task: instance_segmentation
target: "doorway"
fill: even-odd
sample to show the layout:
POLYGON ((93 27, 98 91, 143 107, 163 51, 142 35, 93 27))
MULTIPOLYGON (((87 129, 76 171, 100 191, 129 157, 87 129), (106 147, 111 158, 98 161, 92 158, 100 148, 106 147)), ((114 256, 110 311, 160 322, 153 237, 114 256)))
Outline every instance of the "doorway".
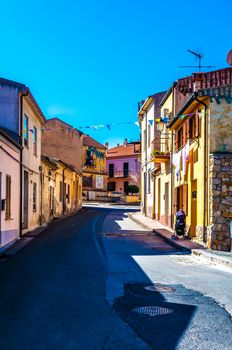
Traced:
POLYGON ((129 182, 128 181, 124 181, 124 194, 127 194, 128 186, 129 186, 129 182))
POLYGON ((50 220, 53 219, 54 215, 54 189, 51 185, 50 187, 49 192, 49 206, 50 220))
POLYGON ((158 182, 158 220, 160 220, 160 216, 161 202, 161 180, 159 177, 158 182))
POLYGON ((24 191, 23 208, 23 229, 27 229, 28 227, 28 193, 29 175, 27 171, 24 171, 24 191))
POLYGON ((165 225, 168 225, 169 223, 169 182, 166 182, 165 185, 165 225))
POLYGON ((197 216, 197 180, 193 180, 192 182, 191 180, 191 218, 190 233, 192 237, 195 237, 196 235, 197 216))

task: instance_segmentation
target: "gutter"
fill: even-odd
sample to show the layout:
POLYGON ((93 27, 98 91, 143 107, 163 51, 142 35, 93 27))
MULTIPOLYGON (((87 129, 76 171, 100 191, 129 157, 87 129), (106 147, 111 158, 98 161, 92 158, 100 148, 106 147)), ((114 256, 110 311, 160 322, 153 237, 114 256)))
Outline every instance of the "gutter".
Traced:
POLYGON ((21 150, 20 151, 20 206, 19 204, 20 209, 19 216, 20 225, 19 230, 19 237, 21 240, 23 236, 22 233, 22 211, 23 191, 22 187, 23 179, 23 97, 29 96, 28 95, 28 91, 26 91, 20 95, 20 142, 22 146, 21 150))

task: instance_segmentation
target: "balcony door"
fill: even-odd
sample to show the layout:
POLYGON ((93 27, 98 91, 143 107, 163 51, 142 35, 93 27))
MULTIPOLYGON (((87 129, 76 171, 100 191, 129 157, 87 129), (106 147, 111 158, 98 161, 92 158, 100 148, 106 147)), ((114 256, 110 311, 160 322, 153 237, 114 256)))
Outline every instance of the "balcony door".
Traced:
POLYGON ((124 163, 123 164, 123 177, 128 177, 129 175, 129 164, 130 163, 126 162, 124 163))
POLYGON ((110 178, 114 177, 114 164, 109 164, 109 176, 110 178))

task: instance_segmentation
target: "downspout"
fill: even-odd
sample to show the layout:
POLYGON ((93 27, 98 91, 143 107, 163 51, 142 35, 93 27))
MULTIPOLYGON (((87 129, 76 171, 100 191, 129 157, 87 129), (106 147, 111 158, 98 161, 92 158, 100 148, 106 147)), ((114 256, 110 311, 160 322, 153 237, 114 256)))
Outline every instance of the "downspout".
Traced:
POLYGON ((208 208, 208 201, 207 197, 208 187, 207 177, 208 167, 207 148, 207 106, 204 102, 199 100, 196 96, 196 92, 195 94, 195 99, 199 104, 203 105, 205 110, 204 121, 204 166, 204 200, 204 206, 203 225, 203 242, 206 243, 206 231, 205 233, 206 225, 206 216, 208 208))
POLYGON ((64 217, 64 210, 66 197, 66 193, 64 193, 64 186, 65 176, 64 174, 65 170, 69 167, 65 166, 62 173, 62 191, 63 189, 62 193, 63 191, 62 206, 62 214, 64 217))
POLYGON ((43 222, 42 218, 43 214, 43 188, 42 173, 42 166, 41 164, 39 171, 40 169, 40 189, 41 187, 40 194, 40 224, 41 226, 43 222))
MULTIPOLYGON (((19 216, 19 237, 21 240, 23 236, 22 233, 22 211, 23 191, 22 187, 23 183, 23 147, 20 150, 20 201, 19 205, 20 209, 19 216)), ((29 96, 28 95, 28 91, 27 91, 20 95, 20 133, 19 138, 20 136, 20 142, 22 146, 23 146, 23 97, 29 96)))
MULTIPOLYGON (((171 228, 173 228, 173 218, 174 214, 173 211, 173 186, 174 184, 173 173, 172 158, 171 160, 171 167, 170 165, 171 173, 171 206, 171 228)), ((172 86, 172 116, 175 115, 175 111, 174 110, 175 106, 175 102, 174 100, 175 96, 174 95, 175 90, 174 89, 174 83, 172 86)), ((174 149, 173 145, 174 141, 173 132, 171 129, 171 155, 173 155, 173 151, 174 149)))
POLYGON ((146 145, 145 142, 144 142, 145 150, 145 179, 142 180, 145 180, 144 183, 144 213, 146 217, 147 213, 147 209, 146 207, 147 199, 146 201, 147 189, 147 113, 146 111, 145 126, 146 136, 144 141, 145 141, 146 141, 146 145))

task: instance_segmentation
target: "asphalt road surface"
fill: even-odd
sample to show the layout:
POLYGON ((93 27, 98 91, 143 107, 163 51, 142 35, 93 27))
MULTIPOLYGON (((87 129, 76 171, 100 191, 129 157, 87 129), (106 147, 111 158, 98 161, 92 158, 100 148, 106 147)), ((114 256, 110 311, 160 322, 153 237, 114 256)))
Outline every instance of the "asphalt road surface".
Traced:
POLYGON ((159 238, 146 231, 127 217, 128 208, 119 207, 115 208, 86 207, 76 215, 54 223, 16 254, 0 262, 0 349, 35 350, 51 349, 104 350, 110 349, 129 350, 155 349, 159 350, 180 349, 199 349, 203 350, 232 349, 232 330, 231 317, 232 309, 231 294, 232 288, 231 271, 214 266, 189 255, 180 253, 159 238))

